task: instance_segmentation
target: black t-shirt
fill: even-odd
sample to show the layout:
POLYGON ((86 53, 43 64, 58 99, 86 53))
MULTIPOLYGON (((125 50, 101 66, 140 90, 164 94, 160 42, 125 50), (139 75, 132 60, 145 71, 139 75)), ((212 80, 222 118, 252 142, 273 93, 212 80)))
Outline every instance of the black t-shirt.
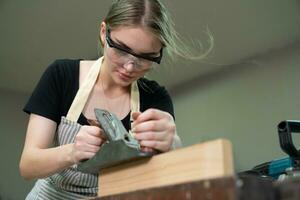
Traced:
MULTIPOLYGON (((48 67, 42 76, 38 84, 32 94, 23 111, 27 113, 33 113, 47 118, 54 121, 59 124, 62 116, 66 116, 71 105, 79 88, 79 66, 80 60, 62 59, 64 60, 57 60, 48 67)), ((157 82, 149 80, 145 78, 138 79, 138 86, 140 94, 140 109, 142 112, 150 108, 156 108, 168 112, 174 117, 174 113, 172 101, 168 93, 165 88, 160 86, 157 82)), ((127 130, 129 129, 130 113, 121 121, 127 130)), ((82 125, 88 125, 87 120, 83 114, 81 114, 77 122, 82 125)))

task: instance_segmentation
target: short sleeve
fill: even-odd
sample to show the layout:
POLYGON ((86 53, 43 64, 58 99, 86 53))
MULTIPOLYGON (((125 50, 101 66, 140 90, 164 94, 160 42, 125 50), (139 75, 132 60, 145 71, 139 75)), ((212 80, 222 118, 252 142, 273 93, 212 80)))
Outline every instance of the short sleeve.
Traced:
POLYGON ((62 89, 62 82, 63 78, 61 73, 59 73, 59 63, 60 62, 56 61, 50 65, 45 71, 40 79, 33 92, 27 103, 23 109, 23 111, 29 114, 32 113, 42 116, 54 121, 58 124, 60 120, 60 108, 62 89))
POLYGON ((175 117, 173 103, 171 97, 165 87, 161 86, 155 81, 151 81, 143 78, 138 81, 140 91, 141 103, 141 110, 144 111, 150 108, 153 108, 161 110, 167 112, 172 115, 175 120, 175 117))
POLYGON ((152 107, 170 113, 173 117, 175 120, 175 117, 173 103, 170 96, 168 92, 165 88, 166 87, 161 87, 160 89, 156 91, 155 96, 155 98, 153 102, 152 107))

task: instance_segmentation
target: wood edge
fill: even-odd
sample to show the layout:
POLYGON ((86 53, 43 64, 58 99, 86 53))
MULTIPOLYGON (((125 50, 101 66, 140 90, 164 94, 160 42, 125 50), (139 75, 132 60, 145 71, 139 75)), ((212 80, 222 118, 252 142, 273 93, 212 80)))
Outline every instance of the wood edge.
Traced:
POLYGON ((221 142, 222 142, 223 154, 223 160, 224 168, 223 166, 224 172, 224 174, 233 175, 234 175, 234 171, 235 171, 234 167, 233 152, 232 144, 229 140, 225 139, 222 139, 221 142))

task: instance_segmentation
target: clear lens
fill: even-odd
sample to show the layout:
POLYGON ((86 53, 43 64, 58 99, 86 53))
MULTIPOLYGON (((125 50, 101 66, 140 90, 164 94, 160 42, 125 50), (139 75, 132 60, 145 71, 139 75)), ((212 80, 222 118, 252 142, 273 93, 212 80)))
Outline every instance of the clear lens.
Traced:
POLYGON ((110 45, 107 45, 109 52, 108 50, 108 54, 110 58, 110 59, 119 64, 124 64, 130 62, 132 62, 136 65, 134 65, 137 70, 142 69, 150 68, 152 64, 152 62, 148 60, 141 58, 136 57, 128 53, 121 50, 114 48, 108 46, 110 45))

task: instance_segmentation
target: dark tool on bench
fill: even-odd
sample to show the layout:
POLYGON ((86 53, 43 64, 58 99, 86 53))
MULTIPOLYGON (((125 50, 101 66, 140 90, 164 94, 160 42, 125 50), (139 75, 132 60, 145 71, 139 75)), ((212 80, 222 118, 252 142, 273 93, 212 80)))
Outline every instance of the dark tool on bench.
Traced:
POLYGON ((296 149, 292 137, 292 133, 300 133, 300 121, 292 120, 287 120, 279 123, 277 127, 278 132, 279 136, 280 148, 289 156, 283 158, 270 161, 259 165, 253 168, 251 171, 255 172, 259 175, 269 176, 275 179, 282 180, 293 177, 300 177, 300 151, 296 149))

